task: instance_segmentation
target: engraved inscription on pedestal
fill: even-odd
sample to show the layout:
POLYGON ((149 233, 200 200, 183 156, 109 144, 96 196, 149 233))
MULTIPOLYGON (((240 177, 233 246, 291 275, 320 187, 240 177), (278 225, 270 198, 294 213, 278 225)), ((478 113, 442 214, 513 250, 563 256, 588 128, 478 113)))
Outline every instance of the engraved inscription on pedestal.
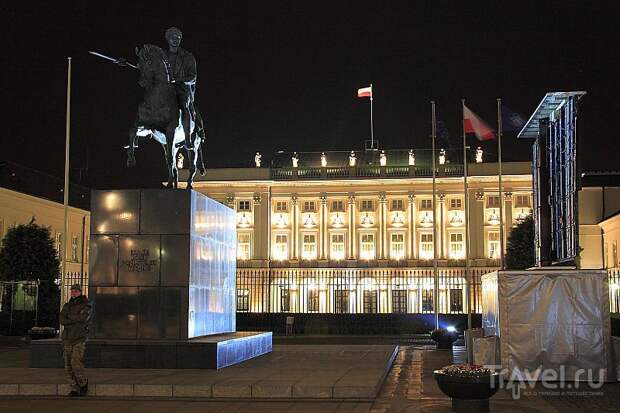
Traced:
POLYGON ((121 236, 119 246, 119 278, 118 282, 119 286, 159 286, 160 280, 160 236, 121 236))

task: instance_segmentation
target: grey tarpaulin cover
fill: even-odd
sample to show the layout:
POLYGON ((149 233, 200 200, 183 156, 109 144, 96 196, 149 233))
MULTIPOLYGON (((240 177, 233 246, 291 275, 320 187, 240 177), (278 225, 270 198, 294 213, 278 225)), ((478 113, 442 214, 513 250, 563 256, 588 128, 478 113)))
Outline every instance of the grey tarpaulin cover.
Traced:
MULTIPOLYGON (((590 370, 593 379, 599 381, 599 370, 606 381, 615 380, 613 368, 613 358, 611 349, 609 291, 607 273, 602 270, 540 269, 525 271, 496 271, 482 276, 482 323, 486 335, 498 335, 500 343, 500 355, 502 367, 521 377, 531 376, 541 369, 549 369, 571 381, 575 379, 575 373, 580 369, 590 370)), ((587 372, 576 378, 582 382, 588 379, 587 372)))

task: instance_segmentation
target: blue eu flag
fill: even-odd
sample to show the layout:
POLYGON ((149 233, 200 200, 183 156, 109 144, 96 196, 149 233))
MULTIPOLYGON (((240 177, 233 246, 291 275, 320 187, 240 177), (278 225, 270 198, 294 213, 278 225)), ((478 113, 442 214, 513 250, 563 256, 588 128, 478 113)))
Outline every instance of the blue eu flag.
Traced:
POLYGON ((505 132, 518 132, 522 129, 526 122, 525 118, 519 114, 511 110, 503 104, 502 109, 502 130, 505 132))

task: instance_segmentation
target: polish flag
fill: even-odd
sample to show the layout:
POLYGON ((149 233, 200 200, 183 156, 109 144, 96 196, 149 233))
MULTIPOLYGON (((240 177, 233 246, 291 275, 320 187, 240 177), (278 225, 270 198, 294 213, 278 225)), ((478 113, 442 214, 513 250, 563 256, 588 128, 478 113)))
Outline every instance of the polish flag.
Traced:
POLYGON ((465 133, 474 133, 480 141, 495 139, 495 132, 480 118, 468 108, 465 106, 463 107, 464 125, 464 129, 465 133))
POLYGON ((372 98, 372 86, 368 86, 370 87, 366 87, 358 89, 358 98, 368 97, 372 98))

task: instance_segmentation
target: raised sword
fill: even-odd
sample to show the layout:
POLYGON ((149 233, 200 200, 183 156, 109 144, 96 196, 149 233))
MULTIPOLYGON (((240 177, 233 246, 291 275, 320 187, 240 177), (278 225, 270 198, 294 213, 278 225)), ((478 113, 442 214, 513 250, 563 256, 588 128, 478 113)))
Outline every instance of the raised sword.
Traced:
POLYGON ((125 60, 113 58, 103 54, 93 51, 89 51, 90 54, 99 57, 117 64, 124 64, 135 69, 139 68, 135 65, 125 60))

